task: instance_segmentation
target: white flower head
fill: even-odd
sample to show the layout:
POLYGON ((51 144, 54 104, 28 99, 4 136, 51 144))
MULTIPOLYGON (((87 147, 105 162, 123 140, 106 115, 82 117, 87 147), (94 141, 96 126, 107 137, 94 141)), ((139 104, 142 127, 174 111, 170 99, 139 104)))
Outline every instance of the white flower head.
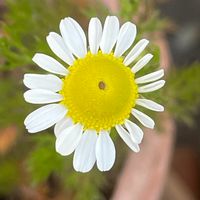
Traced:
POLYGON ((118 18, 114 16, 108 16, 105 21, 103 29, 99 18, 91 18, 88 30, 88 42, 89 46, 87 49, 87 40, 84 32, 79 24, 73 19, 69 17, 61 20, 60 25, 60 29, 61 35, 51 32, 47 37, 47 41, 51 49, 60 59, 66 63, 65 66, 50 56, 40 53, 35 54, 33 60, 38 66, 47 71, 58 75, 46 74, 24 74, 24 84, 30 89, 24 93, 24 97, 27 102, 35 104, 46 104, 33 112, 27 116, 24 123, 29 133, 35 133, 46 129, 55 125, 54 131, 56 138, 56 151, 62 155, 66 156, 74 152, 73 164, 75 171, 86 172, 91 170, 95 163, 100 171, 107 171, 111 169, 114 163, 116 154, 115 147, 110 135, 110 130, 114 127, 126 144, 135 152, 139 152, 139 146, 143 137, 143 132, 140 127, 128 119, 132 115, 144 126, 150 128, 154 128, 154 120, 134 107, 137 105, 151 110, 160 112, 164 110, 163 106, 151 100, 143 98, 141 94, 154 91, 160 89, 165 84, 165 80, 159 80, 165 75, 162 69, 138 78, 136 73, 143 68, 152 58, 152 54, 147 54, 136 62, 135 61, 145 48, 149 42, 145 38, 139 41, 130 49, 134 42, 136 35, 136 27, 132 22, 127 22, 120 27, 118 18), (129 50, 126 56, 123 55, 129 50))

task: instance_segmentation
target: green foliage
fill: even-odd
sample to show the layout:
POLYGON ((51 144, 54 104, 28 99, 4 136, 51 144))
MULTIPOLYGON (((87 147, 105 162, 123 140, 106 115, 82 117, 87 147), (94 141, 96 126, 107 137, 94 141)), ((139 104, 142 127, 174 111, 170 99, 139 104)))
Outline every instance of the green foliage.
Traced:
POLYGON ((5 126, 9 124, 18 124, 19 126, 23 126, 22 122, 25 117, 26 114, 28 109, 28 105, 24 103, 23 95, 22 86, 19 82, 18 78, 11 76, 13 75, 8 75, 8 77, 4 76, 6 77, 0 79, 0 92, 1 90, 0 100, 1 104, 0 109, 0 117, 1 115, 0 122, 0 127, 5 126))
POLYGON ((5 22, 2 22, 1 27, 3 30, 4 37, 0 38, 0 49, 1 55, 4 60, 4 64, 0 68, 6 70, 18 67, 26 66, 32 64, 32 59, 33 55, 37 52, 51 53, 46 43, 45 38, 50 31, 58 31, 60 19, 72 14, 75 8, 73 4, 69 1, 61 0, 54 1, 42 0, 36 0, 32 1, 22 0, 18 1, 12 0, 6 0, 6 6, 8 7, 8 11, 5 15, 5 22))
POLYGON ((123 19, 123 21, 132 21, 136 24, 139 31, 138 30, 137 36, 140 38, 144 33, 148 33, 156 31, 161 30, 167 26, 167 20, 161 18, 160 19, 158 10, 155 10, 155 8, 153 5, 153 1, 139 0, 123 0, 119 1, 120 6, 120 10, 119 14, 121 19, 123 19))
POLYGON ((6 194, 12 191, 17 184, 19 180, 17 165, 16 161, 11 159, 6 159, 8 160, 4 160, 0 161, 0 194, 6 194))
POLYGON ((160 18, 160 13, 157 11, 153 11, 155 12, 151 12, 148 16, 148 20, 144 19, 146 20, 142 21, 142 23, 139 23, 139 26, 141 33, 148 32, 153 32, 162 30, 167 27, 168 23, 169 23, 168 20, 160 18))
POLYGON ((196 113, 197 113, 198 109, 200 105, 200 72, 200 62, 186 68, 177 70, 173 70, 168 77, 166 86, 162 93, 162 98, 166 105, 168 109, 175 118, 188 124, 192 124, 192 115, 196 113))
POLYGON ((136 13, 141 2, 140 0, 121 0, 120 2, 119 0, 120 8, 120 14, 121 18, 125 20, 126 21, 132 19, 133 15, 135 15, 135 13, 136 13))
POLYGON ((105 178, 104 175, 106 174, 103 174, 100 172, 94 169, 94 170, 86 174, 78 173, 72 173, 65 181, 65 186, 71 188, 71 191, 73 191, 75 195, 75 199, 78 200, 97 199, 95 200, 102 199, 101 196, 99 189, 101 185, 105 182, 105 178))
POLYGON ((86 5, 86 7, 82 9, 80 9, 81 13, 85 16, 86 16, 88 20, 92 17, 94 17, 98 16, 99 19, 103 21, 104 21, 106 16, 110 15, 109 9, 107 7, 103 6, 103 4, 101 0, 97 0, 93 2, 91 0, 90 4, 86 5))
POLYGON ((33 139, 35 143, 36 144, 34 148, 30 153, 28 157, 27 164, 27 168, 31 175, 31 179, 33 184, 37 184, 46 181, 49 176, 54 172, 59 174, 63 170, 64 166, 64 162, 65 158, 56 153, 54 145, 55 141, 54 136, 43 133, 43 134, 37 136, 33 138, 33 139))

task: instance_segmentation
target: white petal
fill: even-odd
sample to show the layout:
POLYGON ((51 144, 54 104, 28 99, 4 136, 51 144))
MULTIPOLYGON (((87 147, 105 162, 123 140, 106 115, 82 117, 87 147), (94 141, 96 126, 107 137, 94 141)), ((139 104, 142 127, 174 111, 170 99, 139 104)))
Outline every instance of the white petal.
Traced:
POLYGON ((63 75, 64 75, 64 76, 68 74, 68 70, 66 68, 53 58, 47 55, 40 53, 36 53, 38 54, 35 54, 32 60, 40 67, 45 70, 56 74, 63 75))
POLYGON ((91 53, 96 54, 98 51, 102 35, 102 26, 100 20, 97 18, 91 18, 90 22, 89 23, 88 33, 89 45, 91 53))
POLYGON ((148 116, 142 112, 137 110, 138 109, 132 109, 132 113, 135 118, 142 123, 145 127, 153 129, 155 124, 155 122, 148 116))
POLYGON ((164 80, 161 80, 154 82, 144 86, 140 86, 138 89, 138 92, 141 93, 145 93, 154 91, 159 89, 163 87, 165 83, 165 81, 164 80))
POLYGON ((141 143, 141 142, 143 138, 143 134, 144 136, 142 129, 134 123, 129 120, 125 120, 125 124, 124 124, 130 134, 131 138, 133 141, 133 142, 138 144, 141 143))
POLYGON ((26 127, 30 133, 35 133, 46 129, 52 126, 63 118, 67 112, 66 108, 63 105, 59 104, 48 104, 50 105, 46 105, 34 111, 27 116, 24 122, 24 123, 26 127))
POLYGON ((147 54, 141 58, 132 68, 131 71, 134 73, 136 73, 140 70, 152 59, 153 55, 151 54, 147 54))
POLYGON ((94 165, 96 160, 95 151, 97 136, 97 135, 96 131, 90 130, 86 130, 83 134, 79 144, 76 149, 74 154, 73 161, 73 165, 75 170, 81 172, 87 172, 91 170, 94 165))
POLYGON ((86 42, 86 38, 83 30, 79 24, 73 19, 69 17, 68 17, 60 21, 60 31, 65 43, 72 53, 79 58, 83 58, 86 54, 87 53, 87 49, 86 46, 87 46, 86 42))
POLYGON ((139 152, 140 150, 139 145, 133 142, 133 140, 131 138, 130 134, 120 125, 116 125, 115 127, 118 133, 122 139, 128 146, 131 150, 135 152, 139 152))
POLYGON ((145 48, 148 44, 149 42, 148 40, 144 39, 141 40, 136 44, 125 58, 124 60, 124 64, 127 66, 133 62, 140 54, 145 48))
POLYGON ((54 32, 52 32, 46 37, 48 38, 46 38, 49 45, 49 46, 54 53, 61 59, 69 65, 72 65, 75 59, 74 58, 72 54, 68 48, 65 44, 63 38, 58 34, 54 32))
POLYGON ((136 27, 133 23, 129 22, 124 23, 120 29, 115 50, 114 55, 118 57, 119 57, 131 46, 135 39, 136 35, 136 27))
POLYGON ((150 82, 155 81, 163 77, 164 75, 164 70, 162 69, 157 71, 156 71, 152 73, 145 75, 136 79, 135 80, 136 83, 139 84, 146 83, 150 82))
POLYGON ((56 76, 54 75, 48 74, 50 75, 33 74, 26 74, 24 75, 24 79, 23 81, 25 86, 31 89, 44 89, 56 92, 61 90, 62 88, 62 80, 56 76))
POLYGON ((72 125, 72 126, 65 129, 59 134, 56 140, 56 151, 62 155, 65 156, 71 154, 75 149, 78 145, 81 139, 82 134, 83 130, 83 126, 79 124, 74 124, 76 125, 72 125))
POLYGON ((103 32, 101 41, 100 46, 102 52, 107 54, 110 53, 116 42, 118 36, 119 30, 119 22, 117 17, 115 16, 107 16, 107 17, 104 24, 103 32))
POLYGON ((160 112, 164 111, 164 107, 161 105, 151 100, 145 99, 137 99, 136 102, 136 104, 144 107, 151 110, 155 111, 160 112))
POLYGON ((98 136, 98 137, 96 145, 96 150, 97 166, 100 171, 107 171, 111 169, 114 163, 116 154, 115 149, 115 148, 114 144, 107 131, 101 131, 98 136))
POLYGON ((58 122, 56 124, 54 128, 54 133, 57 138, 63 130, 68 128, 69 127, 73 125, 73 123, 71 119, 71 118, 65 116, 65 117, 58 122))
POLYGON ((40 89, 31 89, 33 90, 29 90, 24 93, 25 102, 26 101, 30 103, 37 104, 43 104, 57 102, 62 100, 63 98, 63 96, 59 94, 48 90, 40 89))

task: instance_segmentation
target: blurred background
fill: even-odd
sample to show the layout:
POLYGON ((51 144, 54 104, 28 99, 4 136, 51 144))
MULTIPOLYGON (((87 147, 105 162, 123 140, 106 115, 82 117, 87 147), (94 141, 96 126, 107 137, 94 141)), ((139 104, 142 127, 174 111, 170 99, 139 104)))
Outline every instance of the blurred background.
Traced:
POLYGON ((59 200, 102 200, 111 199, 118 200, 200 200, 200 114, 199 110, 200 98, 200 0, 194 0, 106 0, 31 0, 0 0, 0 200, 48 200, 52 199, 59 200), (82 174, 74 171, 72 165, 72 156, 64 157, 57 154, 54 147, 55 140, 52 129, 31 135, 24 129, 23 121, 26 115, 38 107, 24 102, 22 93, 26 90, 22 82, 24 73, 36 73, 40 70, 35 66, 31 59, 36 52, 42 52, 52 55, 45 38, 51 30, 58 32, 59 21, 66 16, 73 16, 87 32, 88 19, 93 16, 98 16, 103 22, 106 16, 116 14, 122 23, 128 20, 137 24, 138 32, 137 40, 144 36, 152 42, 146 51, 153 53, 154 57, 150 64, 151 68, 165 67, 167 84, 162 91, 154 93, 152 97, 166 107, 165 113, 154 117, 159 125, 156 131, 145 130, 145 137, 139 154, 132 153, 114 132, 112 133, 117 151, 117 160, 111 171, 104 173, 99 172, 95 167, 90 173, 82 174))

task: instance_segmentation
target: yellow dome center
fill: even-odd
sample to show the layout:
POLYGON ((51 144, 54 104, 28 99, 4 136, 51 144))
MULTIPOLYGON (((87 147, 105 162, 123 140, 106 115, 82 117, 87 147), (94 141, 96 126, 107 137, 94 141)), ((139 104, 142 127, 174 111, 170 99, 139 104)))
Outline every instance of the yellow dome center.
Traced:
POLYGON ((135 105, 135 101, 138 96, 137 86, 134 80, 134 75, 129 68, 124 65, 122 58, 117 58, 112 55, 114 54, 104 54, 100 51, 95 55, 88 53, 83 59, 77 59, 72 66, 68 67, 69 73, 63 81, 63 86, 61 93, 64 97, 63 104, 67 107, 68 111, 67 115, 76 123, 81 123, 84 127, 84 129, 92 129, 97 131, 104 130, 108 130, 115 126, 115 125, 124 123, 124 120, 129 117, 131 110, 135 105))

